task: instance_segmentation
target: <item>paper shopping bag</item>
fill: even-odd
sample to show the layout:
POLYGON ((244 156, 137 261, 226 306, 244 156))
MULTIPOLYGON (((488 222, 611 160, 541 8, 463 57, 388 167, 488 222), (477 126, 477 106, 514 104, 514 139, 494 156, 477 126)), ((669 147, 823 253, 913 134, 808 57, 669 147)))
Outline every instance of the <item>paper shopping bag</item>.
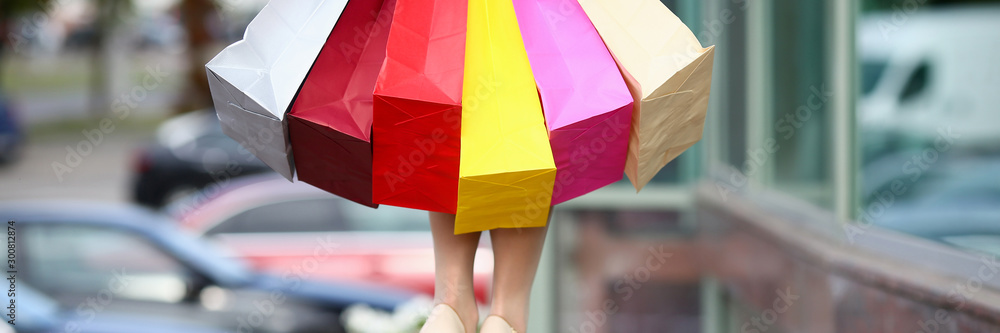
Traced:
POLYGON ((353 201, 376 208, 372 199, 372 152, 371 133, 373 118, 373 89, 385 56, 386 45, 396 0, 350 0, 319 55, 288 115, 289 134, 299 180, 353 201))
POLYGON ((633 99, 613 58, 585 12, 575 0, 513 0, 527 53, 540 95, 557 173, 553 191, 552 206, 621 180, 624 171, 633 107, 633 99))
POLYGON ((710 90, 714 53, 714 45, 704 49, 689 28, 658 0, 578 0, 616 59, 636 102, 625 172, 637 190, 645 186, 662 167, 699 141, 702 137, 710 90))
POLYGON ((539 227, 546 224, 556 170, 549 144, 538 94, 520 32, 512 3, 505 0, 469 0, 462 106, 460 174, 455 234, 499 228, 539 227))
POLYGON ((456 213, 460 155, 462 90, 465 53, 467 0, 399 0, 386 50, 386 59, 374 91, 374 166, 372 183, 375 202, 397 206, 449 213, 456 213))
POLYGON ((347 0, 270 1, 250 23, 242 40, 227 47, 206 65, 213 101, 224 132, 242 145, 269 166, 289 180, 293 178, 294 166, 288 139, 285 114, 346 4, 347 0))

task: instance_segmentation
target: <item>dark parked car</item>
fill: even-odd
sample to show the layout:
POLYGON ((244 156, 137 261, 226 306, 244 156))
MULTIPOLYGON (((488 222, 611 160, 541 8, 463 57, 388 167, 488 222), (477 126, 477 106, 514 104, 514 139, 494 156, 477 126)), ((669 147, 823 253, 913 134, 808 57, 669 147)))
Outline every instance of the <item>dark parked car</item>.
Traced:
MULTIPOLYGON (((411 293, 385 288, 373 288, 349 283, 321 283, 309 279, 309 273, 316 268, 317 262, 305 259, 297 269, 271 275, 251 272, 240 261, 226 257, 208 244, 177 229, 176 223, 161 215, 145 209, 111 204, 58 202, 12 202, 0 204, 0 217, 15 221, 20 280, 52 298, 61 306, 78 310, 125 315, 152 316, 233 331, 277 332, 342 332, 339 314, 350 305, 363 304, 388 311, 412 297, 411 293)), ((317 244, 316 253, 324 254, 324 244, 317 244)))
POLYGON ((24 139, 24 135, 23 130, 14 111, 5 98, 0 93, 0 165, 15 161, 20 155, 23 147, 24 139))
POLYGON ((271 171, 266 165, 222 132, 217 116, 213 110, 204 110, 178 116, 167 121, 158 128, 155 142, 137 151, 134 160, 133 197, 136 202, 146 206, 159 207, 216 183, 225 182, 237 177, 271 171))

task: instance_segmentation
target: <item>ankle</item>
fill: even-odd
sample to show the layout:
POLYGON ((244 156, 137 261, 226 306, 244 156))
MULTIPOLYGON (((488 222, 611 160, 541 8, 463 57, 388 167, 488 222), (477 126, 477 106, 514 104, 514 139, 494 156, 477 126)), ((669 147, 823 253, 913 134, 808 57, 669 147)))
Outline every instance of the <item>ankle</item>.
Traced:
POLYGON ((478 323, 479 317, 478 306, 474 294, 473 285, 471 277, 467 278, 449 278, 446 274, 445 278, 438 281, 435 286, 435 304, 445 304, 451 306, 459 316, 462 322, 466 327, 466 331, 475 333, 478 323))
POLYGON ((491 307, 489 315, 499 317, 505 321, 518 332, 525 332, 526 330, 528 316, 527 303, 523 306, 508 306, 511 304, 498 304, 494 303, 491 307))

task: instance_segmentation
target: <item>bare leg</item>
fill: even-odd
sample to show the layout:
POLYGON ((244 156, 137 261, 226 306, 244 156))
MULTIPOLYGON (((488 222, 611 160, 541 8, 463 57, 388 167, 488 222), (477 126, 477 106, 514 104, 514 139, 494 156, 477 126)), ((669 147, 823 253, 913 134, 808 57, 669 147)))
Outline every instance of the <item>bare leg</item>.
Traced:
MULTIPOLYGON (((611 296, 606 293, 604 272, 606 263, 609 243, 606 228, 606 216, 602 213, 586 213, 580 215, 576 223, 579 243, 572 256, 575 260, 578 273, 578 281, 580 290, 575 300, 581 302, 580 309, 589 313, 601 313, 605 311, 604 302, 611 296)), ((595 325, 596 329, 591 333, 607 333, 606 325, 595 325)), ((582 330, 581 326, 575 327, 582 330)))
POLYGON ((481 236, 481 232, 454 235, 455 215, 435 212, 430 212, 430 221, 433 238, 435 259, 435 304, 446 304, 455 309, 466 328, 466 332, 475 332, 478 324, 478 310, 473 290, 473 266, 475 254, 481 236))
POLYGON ((502 317, 518 332, 522 333, 526 332, 530 292, 539 262, 548 226, 539 228, 501 229, 489 230, 494 251, 494 275, 491 314, 502 317))

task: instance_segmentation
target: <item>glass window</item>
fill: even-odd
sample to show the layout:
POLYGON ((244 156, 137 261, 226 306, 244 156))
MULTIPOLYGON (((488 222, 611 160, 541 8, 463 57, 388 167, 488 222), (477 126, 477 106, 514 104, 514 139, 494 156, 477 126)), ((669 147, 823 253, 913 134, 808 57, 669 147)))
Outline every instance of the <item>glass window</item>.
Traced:
POLYGON ((829 142, 831 135, 827 117, 830 95, 829 81, 825 72, 827 59, 825 30, 826 10, 824 2, 816 1, 778 0, 772 6, 774 19, 772 29, 772 43, 773 107, 770 121, 771 131, 768 137, 776 142, 774 153, 774 185, 778 188, 809 200, 818 205, 828 208, 832 207, 830 172, 829 168, 831 164, 829 142))
POLYGON ((988 6, 956 2, 946 8, 929 3, 901 24, 895 18, 901 13, 888 2, 866 0, 863 13, 858 20, 858 53, 861 58, 862 90, 857 109, 858 128, 863 158, 859 169, 860 175, 858 220, 972 251, 1000 254, 995 242, 1000 236, 1000 156, 1000 133, 996 126, 1000 121, 1000 82, 995 75, 1000 67, 995 58, 1000 32, 996 9, 988 6), (877 75, 872 72, 870 60, 881 59, 877 75), (869 90, 868 80, 871 75, 878 76, 875 87, 869 90))
POLYGON ((924 92, 929 80, 930 73, 929 65, 926 63, 922 63, 911 73, 901 93, 899 98, 901 102, 905 102, 910 101, 924 92))
POLYGON ((184 298, 189 282, 196 276, 187 267, 139 235, 124 231, 97 227, 65 225, 37 225, 22 228, 27 278, 27 283, 51 295, 81 295, 96 296, 103 291, 109 291, 120 297, 137 300, 176 302, 184 298))
MULTIPOLYGON (((724 1, 720 4, 724 7, 720 12, 734 13, 726 30, 718 40, 716 66, 725 61, 724 68, 728 69, 725 74, 727 80, 719 81, 713 80, 713 94, 722 94, 724 109, 723 108, 721 139, 725 140, 728 148, 721 157, 723 162, 736 167, 742 167, 747 160, 746 130, 747 116, 747 93, 745 88, 747 59, 746 55, 747 45, 747 25, 746 4, 735 1, 724 1)), ((722 24, 727 22, 725 18, 720 17, 722 24)), ((711 31, 707 26, 705 31, 711 31)))

